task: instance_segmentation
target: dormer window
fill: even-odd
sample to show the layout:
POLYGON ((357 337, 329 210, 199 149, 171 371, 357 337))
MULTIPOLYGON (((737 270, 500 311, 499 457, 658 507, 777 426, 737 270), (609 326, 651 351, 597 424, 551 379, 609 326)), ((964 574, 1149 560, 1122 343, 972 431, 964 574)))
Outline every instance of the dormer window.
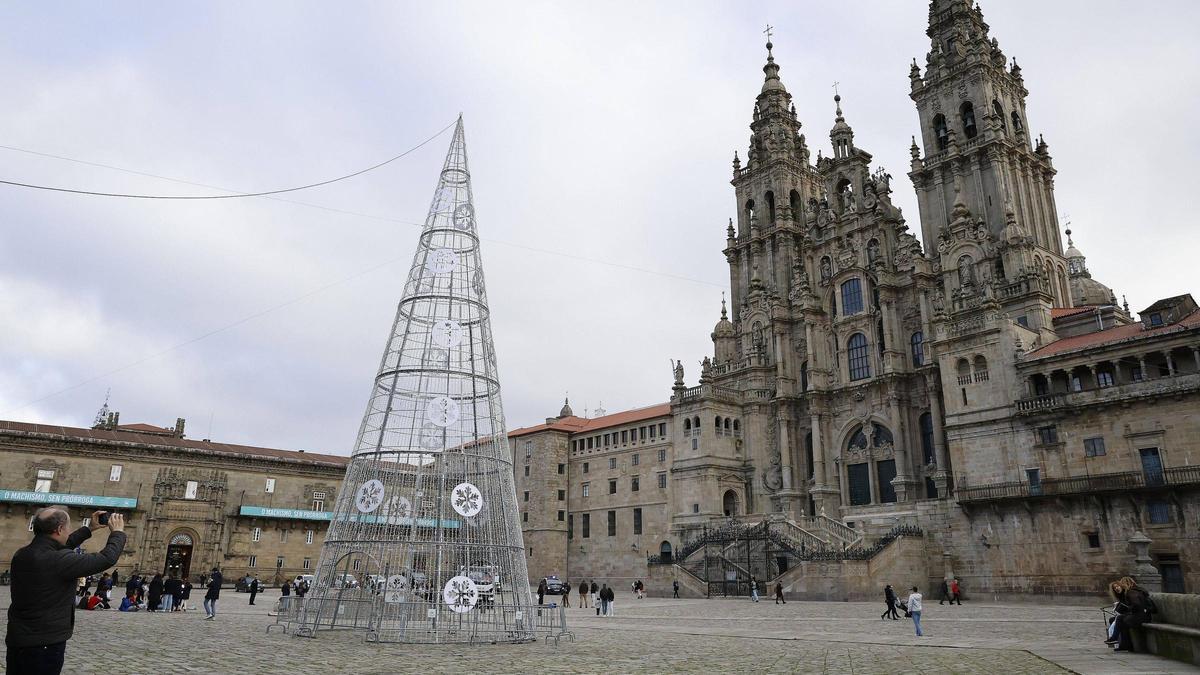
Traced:
POLYGON ((1150 327, 1156 327, 1164 325, 1164 321, 1161 313, 1155 312, 1150 315, 1150 327))

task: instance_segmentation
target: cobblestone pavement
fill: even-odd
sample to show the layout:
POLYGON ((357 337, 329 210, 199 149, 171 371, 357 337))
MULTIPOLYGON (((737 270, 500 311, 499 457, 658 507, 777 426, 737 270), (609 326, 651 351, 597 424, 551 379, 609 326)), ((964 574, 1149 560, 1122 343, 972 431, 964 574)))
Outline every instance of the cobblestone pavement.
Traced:
MULTIPOLYGON (((266 630, 276 594, 261 594, 252 608, 246 594, 223 592, 217 621, 207 622, 199 609, 184 614, 77 612, 75 635, 67 647, 67 673, 305 673, 489 672, 612 673, 654 672, 969 673, 1192 673, 1200 670, 1147 655, 1112 654, 1101 642, 1100 610, 1080 607, 967 604, 950 608, 927 602, 923 625, 927 636, 915 638, 910 621, 880 621, 881 604, 794 602, 784 605, 740 599, 684 600, 618 598, 614 618, 596 617, 591 609, 568 608, 568 623, 577 640, 513 645, 447 646, 368 645, 352 634, 323 634, 314 641, 266 630)), ((7 610, 8 592, 0 590, 0 610, 7 610)))

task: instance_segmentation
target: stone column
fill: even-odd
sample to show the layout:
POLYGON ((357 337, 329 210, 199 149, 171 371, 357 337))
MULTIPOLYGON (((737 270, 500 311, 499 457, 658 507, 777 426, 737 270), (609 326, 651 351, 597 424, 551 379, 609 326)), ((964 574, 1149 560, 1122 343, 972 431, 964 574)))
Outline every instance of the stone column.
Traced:
POLYGON ((1146 368, 1145 355, 1138 355, 1139 369, 1139 375, 1140 381, 1144 381, 1148 379, 1148 374, 1146 368))
POLYGON ((1165 351, 1161 352, 1165 357, 1168 368, 1168 376, 1172 378, 1175 374, 1175 369, 1174 364, 1170 350, 1165 351))
POLYGON ((1200 348, 1196 347, 1192 347, 1192 351, 1193 353, 1196 366, 1198 372, 1200 372, 1200 348))
POLYGON ((830 470, 831 465, 835 465, 831 457, 827 457, 820 414, 813 412, 811 419, 811 426, 813 442, 814 485, 810 491, 818 511, 828 511, 836 514, 836 508, 842 495, 840 470, 838 476, 831 481, 830 470))
POLYGON ((943 499, 948 496, 949 466, 947 447, 944 436, 944 415, 941 397, 941 390, 936 379, 932 376, 927 379, 927 385, 930 402, 930 412, 933 430, 933 439, 937 469, 933 477, 938 493, 938 497, 943 499))
POLYGON ((893 394, 888 396, 889 416, 890 424, 892 428, 895 461, 897 466, 897 475, 892 481, 898 504, 909 500, 910 494, 915 495, 913 474, 908 445, 906 426, 903 422, 899 396, 893 394))

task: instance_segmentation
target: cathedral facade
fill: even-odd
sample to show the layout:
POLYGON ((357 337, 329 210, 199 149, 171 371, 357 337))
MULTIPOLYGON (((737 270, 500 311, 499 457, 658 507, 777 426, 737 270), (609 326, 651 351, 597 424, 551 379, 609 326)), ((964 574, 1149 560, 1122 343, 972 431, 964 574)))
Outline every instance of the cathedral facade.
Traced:
POLYGON ((1200 469, 1200 313, 1190 295, 1169 296, 1134 316, 1090 271, 1070 236, 1064 251, 1054 194, 1054 165, 1045 139, 1030 136, 1022 69, 1004 54, 973 0, 931 0, 925 66, 913 62, 910 79, 920 132, 912 137, 910 177, 918 195, 920 239, 891 200, 891 178, 859 147, 838 95, 828 145, 813 153, 768 42, 763 84, 752 108, 748 151, 733 156, 732 181, 737 216, 728 222, 726 247, 731 289, 694 386, 678 364, 669 409, 653 410, 669 440, 653 490, 590 496, 581 473, 609 466, 622 488, 629 447, 582 429, 602 430, 610 422, 563 415, 514 434, 514 443, 547 443, 556 459, 527 466, 517 482, 559 497, 555 516, 532 509, 542 554, 531 548, 530 575, 682 579, 696 592, 711 592, 713 564, 735 577, 747 571, 756 552, 732 561, 699 546, 716 532, 763 522, 785 534, 763 535, 759 578, 779 579, 796 596, 854 596, 858 587, 835 579, 840 572, 810 567, 815 550, 840 550, 844 559, 864 560, 906 540, 884 583, 925 584, 953 575, 980 592, 1102 593, 1105 579, 1136 572, 1171 591, 1199 588, 1200 469), (583 542, 575 521, 618 523, 583 542), (629 509, 637 509, 636 537, 623 536, 629 509))

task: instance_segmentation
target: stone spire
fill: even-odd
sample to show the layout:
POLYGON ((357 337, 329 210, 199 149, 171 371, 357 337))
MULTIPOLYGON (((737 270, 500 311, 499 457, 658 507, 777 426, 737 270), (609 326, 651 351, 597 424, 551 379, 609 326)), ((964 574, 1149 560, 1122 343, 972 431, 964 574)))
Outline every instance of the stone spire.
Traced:
POLYGON ((558 417, 560 418, 570 417, 574 415, 573 411, 569 403, 569 396, 564 398, 564 404, 559 413, 558 417))
POLYGON ((835 94, 834 99, 836 109, 835 122, 831 130, 830 135, 834 150, 834 158, 838 159, 847 157, 854 151, 853 138, 853 130, 846 121, 842 110, 840 94, 835 94))

